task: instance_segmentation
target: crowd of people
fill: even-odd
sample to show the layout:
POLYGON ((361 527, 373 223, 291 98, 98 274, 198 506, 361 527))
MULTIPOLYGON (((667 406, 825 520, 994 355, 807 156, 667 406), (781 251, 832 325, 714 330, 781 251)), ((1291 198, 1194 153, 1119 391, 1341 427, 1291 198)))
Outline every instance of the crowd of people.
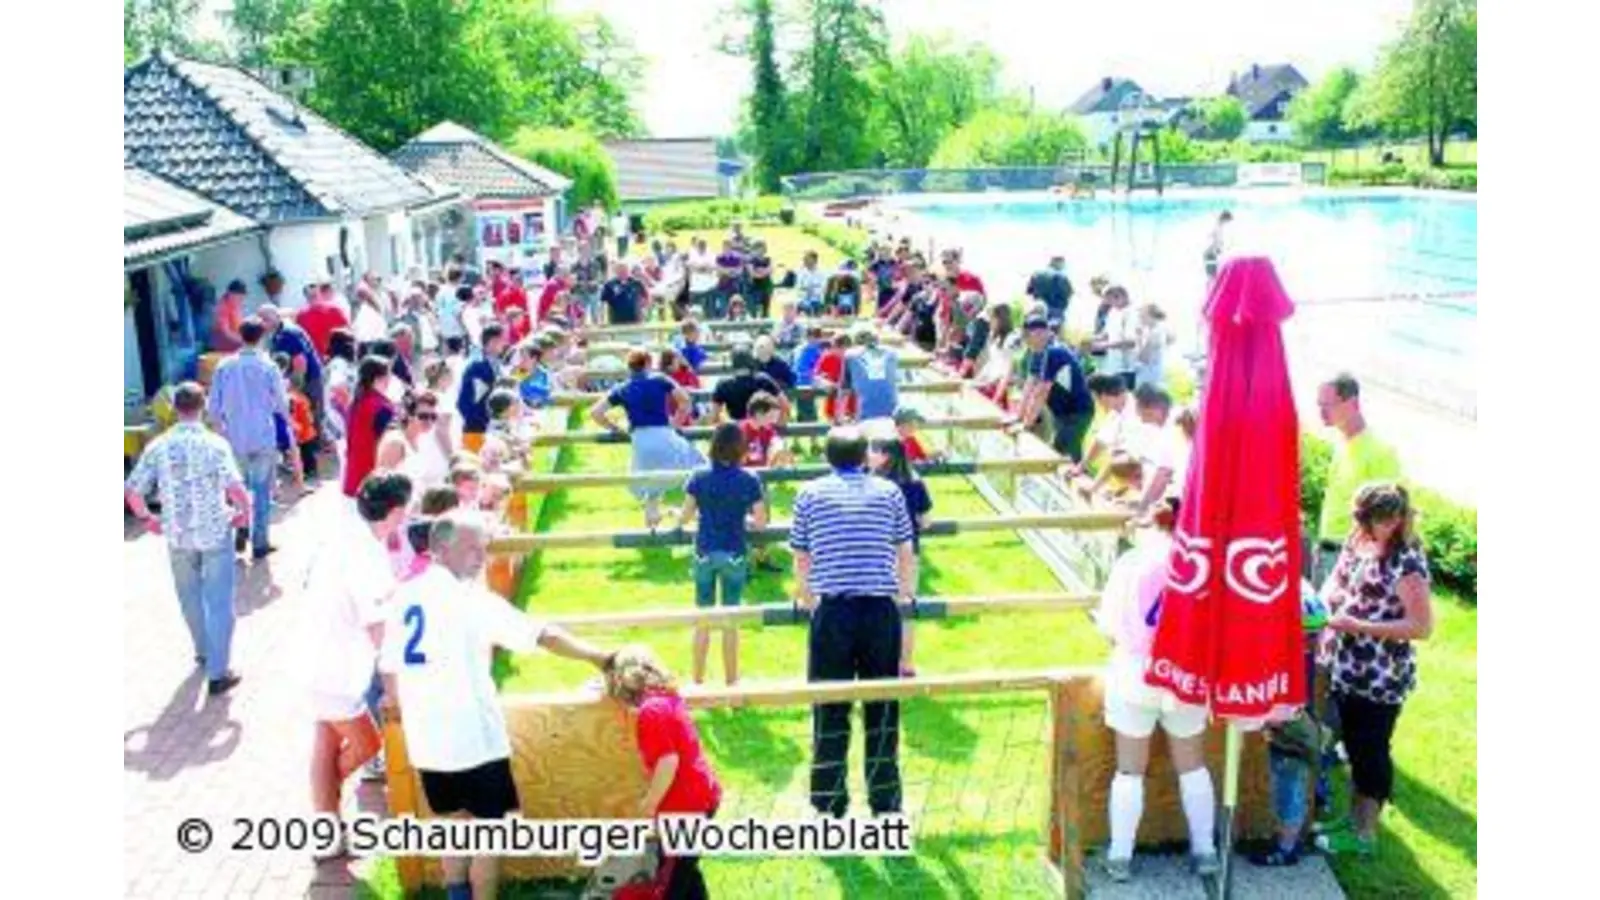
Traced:
MULTIPOLYGON (((1099 620, 1116 647, 1107 679, 1106 724, 1118 735, 1107 871, 1129 878, 1150 736, 1158 723, 1168 733, 1198 871, 1215 871, 1213 788, 1199 748, 1207 711, 1176 704, 1142 682, 1197 416, 1174 402, 1163 357, 1173 340, 1157 304, 1133 305, 1126 287, 1095 277, 1095 332, 1070 342, 1063 328, 1075 291, 1059 256, 1031 277, 1021 303, 995 300, 953 247, 933 267, 905 241, 883 241, 827 273, 810 252, 781 277, 765 246, 734 227, 715 257, 701 238, 681 253, 672 240, 621 240, 609 265, 594 233, 558 241, 542 268, 463 261, 396 286, 367 275, 344 297, 330 280, 305 286, 303 303, 242 308, 243 283, 230 284, 216 315, 215 346, 227 353, 206 387, 187 381, 172 393, 177 424, 147 447, 125 484, 128 509, 153 532, 165 534, 182 611, 212 696, 240 684, 230 661, 236 555, 269 558, 273 502, 327 479, 349 500, 338 534, 328 536, 312 581, 308 699, 316 729, 311 781, 312 807, 337 814, 348 779, 380 757, 380 711, 400 720, 430 808, 439 814, 495 818, 519 807, 488 659, 491 648, 546 649, 595 664, 634 715, 650 788, 640 813, 715 813, 721 793, 670 675, 645 649, 603 650, 523 614, 482 585, 488 542, 503 525, 512 475, 524 465, 541 408, 561 393, 586 393, 595 425, 628 436, 634 473, 674 473, 634 482, 648 528, 697 526, 686 585, 698 606, 738 606, 752 569, 775 568, 758 537, 771 512, 760 472, 818 452, 818 442, 784 438, 788 422, 829 425, 820 449, 832 471, 800 488, 789 538, 799 605, 811 610, 807 678, 818 681, 911 676, 920 537, 935 500, 916 467, 939 457, 916 433, 922 417, 900 394, 901 345, 930 354, 943 376, 963 380, 1011 417, 1010 430, 1036 429, 1063 458, 1060 478, 1089 501, 1129 509, 1137 526, 1107 585, 1099 620), (596 324, 633 325, 654 319, 674 323, 661 344, 609 343, 596 324), (712 427, 706 454, 681 430, 694 423, 712 427), (662 508, 667 489, 686 486, 681 509, 662 508), (711 354, 725 352, 728 372, 711 383, 711 354)), ((1356 788, 1349 827, 1320 836, 1330 852, 1368 852, 1393 779, 1388 745, 1416 670, 1410 643, 1428 636, 1427 564, 1410 529, 1411 510, 1393 453, 1364 427, 1355 379, 1341 375, 1318 395, 1326 423, 1340 432, 1307 598, 1308 663, 1332 685, 1326 707, 1269 729, 1281 840, 1255 858, 1262 865, 1293 864, 1302 850, 1306 771, 1339 764, 1326 734, 1340 734, 1356 788)), ((810 800, 821 814, 846 813, 850 704, 816 706, 810 800)), ((878 815, 901 810, 897 702, 865 703, 867 805, 878 815)), ((446 861, 450 896, 494 896, 496 861, 446 861)), ((694 860, 674 862, 672 896, 705 896, 694 860)), ((692 681, 706 681, 711 628, 694 633, 692 681)), ((737 684, 737 630, 722 630, 724 677, 737 684)))

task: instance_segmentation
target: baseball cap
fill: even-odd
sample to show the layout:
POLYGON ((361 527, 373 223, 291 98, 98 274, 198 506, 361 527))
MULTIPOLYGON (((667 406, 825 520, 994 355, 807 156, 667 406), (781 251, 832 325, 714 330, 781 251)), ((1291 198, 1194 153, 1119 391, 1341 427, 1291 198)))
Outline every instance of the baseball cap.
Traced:
POLYGON ((1024 321, 1023 330, 1050 330, 1050 325, 1047 319, 1041 316, 1031 316, 1024 321))

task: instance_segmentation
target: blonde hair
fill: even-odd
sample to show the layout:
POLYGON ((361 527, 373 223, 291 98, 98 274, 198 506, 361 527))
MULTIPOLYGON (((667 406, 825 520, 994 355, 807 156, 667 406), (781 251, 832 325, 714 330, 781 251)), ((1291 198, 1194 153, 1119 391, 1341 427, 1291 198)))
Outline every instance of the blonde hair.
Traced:
POLYGON ((606 695, 630 706, 637 706, 648 691, 676 691, 676 683, 670 673, 649 648, 642 645, 627 645, 614 653, 611 666, 606 675, 606 695))
POLYGON ((1151 302, 1144 305, 1142 309, 1143 313, 1149 317, 1152 321, 1161 322, 1166 319, 1166 313, 1155 303, 1151 302))

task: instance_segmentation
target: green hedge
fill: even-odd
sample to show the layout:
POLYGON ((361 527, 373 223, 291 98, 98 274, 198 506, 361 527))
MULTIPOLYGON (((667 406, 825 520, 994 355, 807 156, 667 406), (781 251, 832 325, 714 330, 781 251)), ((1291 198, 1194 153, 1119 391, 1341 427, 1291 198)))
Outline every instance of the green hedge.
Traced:
POLYGON ((817 238, 840 252, 850 259, 864 260, 870 240, 870 233, 865 229, 834 222, 823 221, 807 218, 800 222, 801 231, 817 238))
POLYGON ((1447 169, 1412 167, 1397 163, 1377 167, 1351 170, 1331 170, 1328 183, 1336 185, 1375 186, 1404 186, 1433 189, 1475 192, 1477 188, 1477 174, 1475 168, 1447 169))
MULTIPOLYGON (((1457 592, 1468 602, 1476 603, 1477 571, 1477 510, 1460 505, 1426 488, 1408 485, 1417 513, 1417 527, 1436 582, 1457 592)), ((1308 522, 1319 522, 1331 456, 1331 444, 1317 435, 1305 433, 1301 441, 1301 508, 1308 522)))
POLYGON ((735 221, 749 223, 778 221, 781 212, 789 206, 785 197, 768 195, 751 198, 727 198, 666 204, 648 209, 644 213, 645 229, 650 233, 729 228, 735 221))

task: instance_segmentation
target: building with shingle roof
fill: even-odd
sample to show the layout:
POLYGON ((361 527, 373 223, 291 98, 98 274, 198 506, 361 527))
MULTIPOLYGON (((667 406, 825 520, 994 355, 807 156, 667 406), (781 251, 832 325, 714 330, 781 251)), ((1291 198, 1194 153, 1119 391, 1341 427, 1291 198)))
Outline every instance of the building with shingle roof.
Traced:
POLYGON ((159 357, 143 363, 165 382, 190 374, 204 346, 212 299, 233 279, 247 284, 247 310, 271 300, 292 310, 303 304, 303 288, 323 278, 346 284, 366 271, 396 279, 416 265, 439 266, 448 250, 443 223, 462 199, 458 191, 417 178, 251 72, 233 66, 205 63, 159 52, 124 69, 125 306, 142 336, 140 353, 159 357), (268 297, 269 282, 280 292, 268 297))
POLYGON ((1091 145, 1107 145, 1119 128, 1126 124, 1127 108, 1143 104, 1146 94, 1139 84, 1131 79, 1117 76, 1105 76, 1083 93, 1067 110, 1079 120, 1091 145))
POLYGON ((1293 136, 1291 123, 1287 119, 1288 105, 1297 94, 1308 86, 1308 80, 1291 64, 1265 65, 1254 64, 1247 70, 1234 76, 1230 81, 1225 94, 1239 99, 1245 110, 1247 122, 1244 138, 1255 141, 1290 141, 1293 136))
POLYGON ((417 135, 392 153, 389 159, 413 175, 450 186, 468 199, 474 215, 462 224, 463 244, 474 247, 480 265, 491 259, 521 263, 546 249, 548 239, 562 220, 564 195, 572 184, 571 179, 515 155, 468 128, 446 120, 417 135))

